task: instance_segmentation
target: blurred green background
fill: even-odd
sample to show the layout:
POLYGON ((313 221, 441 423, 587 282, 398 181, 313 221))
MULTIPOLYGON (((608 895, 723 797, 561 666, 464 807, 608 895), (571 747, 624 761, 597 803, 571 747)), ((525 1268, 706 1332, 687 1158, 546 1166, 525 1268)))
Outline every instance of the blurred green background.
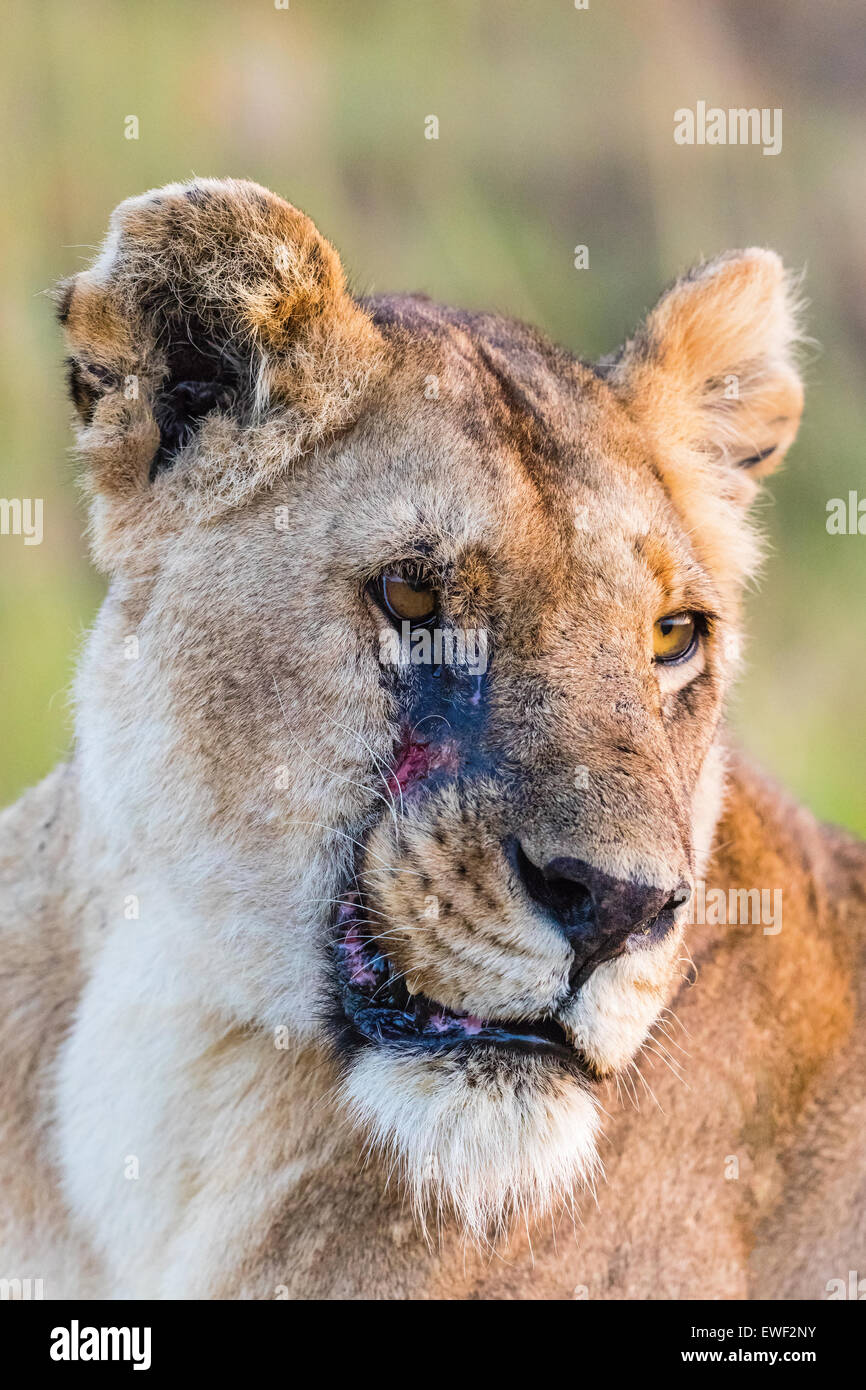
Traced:
POLYGON ((87 263, 118 200, 169 180, 226 173, 260 180, 305 208, 340 248, 358 292, 414 288, 469 307, 487 306, 531 320, 584 357, 613 349, 673 275, 703 254, 754 243, 774 245, 794 267, 806 266, 811 330, 821 347, 810 354, 806 416, 800 438, 761 509, 771 549, 760 589, 752 595, 749 666, 733 711, 741 739, 822 815, 866 831, 863 750, 865 537, 827 535, 826 502, 857 488, 865 496, 866 244, 863 239, 866 60, 860 0, 715 0, 593 1, 582 11, 569 0, 293 0, 282 10, 270 0, 152 0, 147 4, 16 0, 5 7, 2 58, 4 197, 0 209, 3 449, 0 496, 44 497, 45 537, 41 547, 0 536, 1 803, 44 774, 70 745, 67 690, 77 650, 101 597, 101 580, 89 569, 70 453, 60 339, 44 289, 87 263), (673 141, 673 111, 702 99, 711 105, 783 108, 783 150, 776 158, 754 147, 679 147, 673 141), (589 246, 590 269, 574 270, 573 247, 589 246), (439 117, 439 140, 423 138, 428 114, 439 117), (138 116, 139 139, 125 139, 125 117, 138 116))

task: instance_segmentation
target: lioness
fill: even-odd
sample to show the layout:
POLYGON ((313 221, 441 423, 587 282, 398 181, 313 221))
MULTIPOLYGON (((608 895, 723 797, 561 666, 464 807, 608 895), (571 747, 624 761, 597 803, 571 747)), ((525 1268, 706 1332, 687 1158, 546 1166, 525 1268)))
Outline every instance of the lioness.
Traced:
POLYGON ((488 1298, 826 1297, 832 1281, 866 1269, 862 997, 865 847, 800 810, 727 748, 721 710, 738 665, 740 596, 760 553, 746 514, 761 476, 780 463, 802 412, 795 305, 778 257, 756 249, 722 255, 674 284, 619 353, 588 367, 517 322, 440 307, 419 296, 352 298, 335 251, 303 213, 252 182, 198 179, 123 202, 94 265, 59 288, 95 560, 111 584, 79 667, 74 755, 2 816, 2 1276, 42 1276, 46 1296, 488 1298))

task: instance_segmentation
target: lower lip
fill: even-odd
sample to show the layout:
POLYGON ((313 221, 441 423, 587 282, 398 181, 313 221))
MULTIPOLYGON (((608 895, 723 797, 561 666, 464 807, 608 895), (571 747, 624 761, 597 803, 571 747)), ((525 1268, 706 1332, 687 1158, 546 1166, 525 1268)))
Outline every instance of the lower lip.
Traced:
POLYGON ((516 1033, 473 1016, 431 1012, 421 1027, 412 1013, 377 1006, 366 990, 377 983, 370 961, 365 960, 363 942, 354 920, 357 910, 356 902, 346 902, 341 907, 337 919, 343 933, 338 949, 343 976, 341 1011, 357 1040, 396 1051, 432 1053, 464 1053, 483 1048, 502 1057, 533 1056, 566 1065, 572 1070, 586 1070, 586 1064, 580 1053, 565 1043, 531 1032, 516 1033))
POLYGON ((395 1033, 390 1036, 365 1015, 364 1007, 346 1013, 347 1021, 358 1036, 366 1042, 395 1051, 434 1053, 459 1052, 468 1054, 481 1048, 505 1056, 509 1055, 536 1056, 565 1063, 572 1069, 585 1070, 585 1065, 579 1053, 565 1045, 538 1036, 515 1034, 487 1025, 475 1031, 463 1031, 452 1027, 438 1032, 395 1033))

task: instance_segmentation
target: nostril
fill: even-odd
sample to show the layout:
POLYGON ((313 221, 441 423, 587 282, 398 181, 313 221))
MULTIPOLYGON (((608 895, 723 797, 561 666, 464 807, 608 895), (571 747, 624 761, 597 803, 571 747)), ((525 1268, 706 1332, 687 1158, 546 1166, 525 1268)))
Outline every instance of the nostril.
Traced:
POLYGON ((534 861, 517 838, 513 837, 504 843, 506 854, 524 890, 534 903, 555 920, 578 956, 603 953, 605 957, 624 949, 629 938, 638 935, 660 940, 674 925, 674 913, 688 901, 692 892, 692 885, 683 877, 672 892, 656 885, 611 876, 590 862, 566 856, 556 857, 542 864, 534 861))
POLYGON ((541 868, 528 856, 519 842, 515 839, 506 849, 526 892, 538 905, 553 916, 571 939, 573 934, 584 935, 591 932, 595 925, 595 915, 591 891, 586 884, 555 872, 555 863, 541 868))
POLYGON ((692 886, 687 881, 682 880, 673 893, 665 905, 665 909, 672 910, 676 910, 687 902, 692 897, 692 886))

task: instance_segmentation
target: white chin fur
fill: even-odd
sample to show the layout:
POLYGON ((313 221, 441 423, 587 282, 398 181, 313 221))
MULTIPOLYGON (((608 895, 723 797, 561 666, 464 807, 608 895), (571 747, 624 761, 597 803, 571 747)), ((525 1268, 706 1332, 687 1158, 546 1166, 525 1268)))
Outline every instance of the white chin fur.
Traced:
POLYGON ((517 1221, 531 1220, 571 1202, 576 1184, 593 1185, 600 1167, 595 1142, 598 1125, 598 1106, 581 1080, 528 1055, 508 1070, 491 1067, 481 1055, 460 1061, 445 1054, 410 1055, 369 1047, 356 1055, 344 1084, 343 1097, 355 1122, 369 1135, 370 1147, 401 1175, 421 1225, 441 1212, 455 1216, 466 1236, 482 1245, 508 1230, 517 1221))

